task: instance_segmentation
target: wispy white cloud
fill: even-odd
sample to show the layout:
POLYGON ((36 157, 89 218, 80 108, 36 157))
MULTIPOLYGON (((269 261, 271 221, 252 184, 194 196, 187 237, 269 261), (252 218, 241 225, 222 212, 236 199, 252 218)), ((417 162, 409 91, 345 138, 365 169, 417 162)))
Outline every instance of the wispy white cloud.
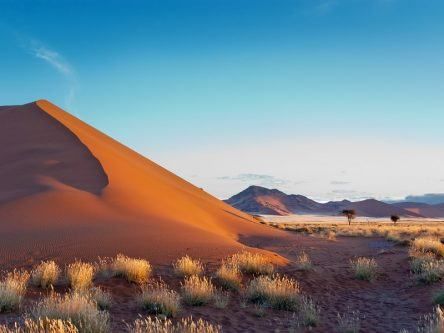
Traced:
POLYGON ((33 41, 31 44, 31 51, 33 52, 34 56, 45 61, 53 67, 60 73, 68 78, 72 78, 74 74, 73 70, 69 63, 57 52, 48 48, 40 43, 33 41))
POLYGON ((271 187, 283 187, 302 183, 302 181, 298 182, 287 179, 279 178, 271 175, 263 174, 247 173, 243 173, 235 176, 227 176, 217 177, 217 179, 222 180, 239 181, 244 183, 247 185, 258 185, 270 188, 271 187))
POLYGON ((331 181, 330 184, 333 185, 347 185, 352 183, 347 181, 342 181, 334 180, 336 181, 331 181))
POLYGON ((71 108, 73 103, 75 99, 77 85, 76 72, 72 66, 61 53, 47 46, 39 40, 26 38, 20 38, 22 47, 29 53, 36 58, 42 60, 49 65, 59 73, 66 80, 68 88, 65 97, 65 103, 68 108, 71 108))

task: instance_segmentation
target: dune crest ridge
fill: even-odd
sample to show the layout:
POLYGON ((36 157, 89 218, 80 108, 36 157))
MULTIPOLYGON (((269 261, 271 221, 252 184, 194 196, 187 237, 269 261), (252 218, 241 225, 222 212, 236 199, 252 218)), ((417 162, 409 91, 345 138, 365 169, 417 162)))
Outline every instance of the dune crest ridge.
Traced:
POLYGON ((119 252, 146 257, 154 262, 165 263, 184 253, 216 258, 237 251, 244 246, 238 240, 255 244, 262 239, 273 237, 284 237, 285 233, 257 224, 251 216, 233 208, 92 127, 46 100, 40 100, 30 104, 0 108, 0 132, 4 131, 11 148, 0 148, 0 156, 5 162, 0 167, 0 179, 20 179, 20 183, 0 184, 0 236, 7 240, 0 245, 1 255, 0 261, 11 263, 23 257, 32 262, 48 257, 66 259, 74 257, 89 259, 94 257, 115 255, 119 252), (22 153, 11 153, 11 149, 22 153))

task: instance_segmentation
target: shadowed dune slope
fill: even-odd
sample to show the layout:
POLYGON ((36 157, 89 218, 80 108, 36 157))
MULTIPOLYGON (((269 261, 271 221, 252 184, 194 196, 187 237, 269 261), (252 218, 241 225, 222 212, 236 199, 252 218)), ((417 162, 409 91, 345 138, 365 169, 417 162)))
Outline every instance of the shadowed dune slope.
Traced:
POLYGON ((260 225, 249 215, 235 209, 119 143, 45 100, 24 105, 0 108, 0 236, 4 241, 0 243, 0 263, 17 264, 25 262, 30 264, 47 257, 70 261, 73 257, 91 259, 101 256, 110 256, 120 252, 130 255, 147 257, 155 263, 168 263, 177 256, 187 253, 207 258, 218 258, 238 250, 243 246, 239 240, 255 244, 268 237, 288 237, 285 233, 260 225))

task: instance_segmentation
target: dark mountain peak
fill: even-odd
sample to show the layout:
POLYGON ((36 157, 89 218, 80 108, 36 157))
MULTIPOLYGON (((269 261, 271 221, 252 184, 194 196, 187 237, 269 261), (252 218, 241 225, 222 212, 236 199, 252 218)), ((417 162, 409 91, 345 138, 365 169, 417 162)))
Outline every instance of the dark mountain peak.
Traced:
POLYGON ((260 186, 256 185, 252 185, 247 188, 236 195, 234 196, 243 195, 252 195, 250 194, 257 195, 267 195, 271 194, 286 195, 286 194, 276 189, 270 189, 260 186))
POLYGON ((320 203, 313 200, 302 195, 296 194, 289 195, 277 189, 271 189, 253 184, 241 192, 225 201, 234 207, 249 213, 281 215, 300 214, 333 215, 338 215, 343 209, 354 209, 359 216, 376 217, 388 217, 393 214, 402 216, 421 217, 426 217, 433 214, 435 216, 439 215, 444 216, 440 209, 437 208, 425 215, 425 210, 420 211, 414 207, 412 208, 403 206, 391 205, 372 198, 354 202, 348 200, 336 201, 332 201, 325 203, 320 203))

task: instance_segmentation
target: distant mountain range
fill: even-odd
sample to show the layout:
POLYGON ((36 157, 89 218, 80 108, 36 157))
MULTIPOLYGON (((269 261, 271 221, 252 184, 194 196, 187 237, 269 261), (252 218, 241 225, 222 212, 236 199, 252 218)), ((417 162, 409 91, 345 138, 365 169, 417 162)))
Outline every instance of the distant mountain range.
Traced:
POLYGON ((431 218, 440 217, 444 217, 444 203, 432 205, 424 203, 412 202, 387 203, 373 199, 369 199, 353 202, 348 200, 336 201, 332 201, 325 203, 317 202, 302 195, 287 194, 276 189, 270 189, 259 186, 251 186, 246 189, 226 200, 227 203, 242 211, 254 214, 281 215, 299 214, 332 215, 338 215, 343 209, 354 209, 359 216, 378 217, 387 217, 391 215, 398 215, 404 217, 426 217, 431 218))

